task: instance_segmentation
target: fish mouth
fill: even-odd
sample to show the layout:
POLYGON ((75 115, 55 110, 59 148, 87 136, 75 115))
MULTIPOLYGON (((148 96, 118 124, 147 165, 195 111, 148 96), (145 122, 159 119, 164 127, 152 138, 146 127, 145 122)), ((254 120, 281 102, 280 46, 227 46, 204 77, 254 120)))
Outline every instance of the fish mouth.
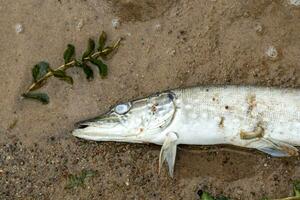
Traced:
POLYGON ((89 126, 90 125, 82 124, 78 122, 78 123, 75 124, 76 129, 83 129, 89 126))
POLYGON ((82 127, 73 130, 72 135, 79 138, 87 140, 99 141, 100 142, 101 141, 106 142, 104 141, 123 142, 138 143, 142 143, 142 141, 137 138, 135 134, 123 134, 115 132, 114 133, 110 132, 101 131, 101 128, 99 127, 98 131, 93 127, 86 125, 79 125, 82 127))
POLYGON ((98 141, 122 141, 127 142, 133 140, 134 140, 135 135, 126 133, 124 132, 126 129, 121 123, 119 118, 112 112, 109 112, 96 117, 95 117, 91 119, 80 121, 74 124, 75 128, 72 133, 73 136, 84 139, 98 141))

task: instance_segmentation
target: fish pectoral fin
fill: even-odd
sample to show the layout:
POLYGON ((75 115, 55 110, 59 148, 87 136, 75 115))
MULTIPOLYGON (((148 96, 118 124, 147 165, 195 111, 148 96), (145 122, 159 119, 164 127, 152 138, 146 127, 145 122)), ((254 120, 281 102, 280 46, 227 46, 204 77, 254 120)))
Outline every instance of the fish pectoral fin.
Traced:
POLYGON ((168 165, 169 170, 169 174, 172 178, 173 176, 174 168, 176 155, 177 145, 177 141, 178 137, 176 133, 174 132, 168 132, 166 138, 161 149, 159 159, 159 173, 160 173, 162 166, 165 160, 166 160, 168 165))
POLYGON ((291 145, 284 142, 279 141, 271 138, 262 138, 261 140, 257 141, 258 143, 257 147, 255 148, 274 157, 283 157, 298 156, 298 149, 295 147, 291 145))

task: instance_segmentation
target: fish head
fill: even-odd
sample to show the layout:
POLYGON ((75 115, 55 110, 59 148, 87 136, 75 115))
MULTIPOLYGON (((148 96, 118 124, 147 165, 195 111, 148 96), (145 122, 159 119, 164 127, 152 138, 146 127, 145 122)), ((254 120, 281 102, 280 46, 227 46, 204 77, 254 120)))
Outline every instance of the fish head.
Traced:
POLYGON ((175 102, 175 94, 171 92, 165 92, 163 93, 157 94, 146 98, 119 104, 110 109, 108 112, 90 120, 86 120, 82 122, 77 123, 77 128, 73 131, 73 135, 77 137, 89 140, 102 141, 136 142, 137 143, 147 142, 158 143, 154 141, 163 136, 163 132, 171 123, 175 114, 176 109, 175 102))

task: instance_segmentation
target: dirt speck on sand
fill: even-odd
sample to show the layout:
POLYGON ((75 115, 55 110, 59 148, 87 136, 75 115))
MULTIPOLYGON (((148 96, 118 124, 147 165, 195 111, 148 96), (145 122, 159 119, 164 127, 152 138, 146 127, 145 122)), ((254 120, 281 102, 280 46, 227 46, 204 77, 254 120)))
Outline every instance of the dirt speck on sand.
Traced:
POLYGON ((158 176, 158 158, 160 147, 153 145, 112 143, 106 142, 100 143, 84 141, 72 137, 70 133, 75 122, 98 115, 115 103, 145 96, 155 92, 173 88, 204 84, 249 84, 286 87, 299 87, 300 34, 300 7, 292 4, 287 0, 214 1, 182 0, 167 1, 149 0, 144 1, 132 0, 110 1, 98 0, 77 1, 73 0, 42 1, 38 0, 6 1, 0 0, 0 76, 1 80, 0 91, 0 199, 197 199, 197 190, 204 188, 215 194, 223 194, 235 199, 259 199, 264 196, 278 198, 290 195, 292 181, 300 178, 300 158, 275 159, 257 152, 225 146, 217 147, 195 147, 181 146, 178 151, 174 180, 169 178, 166 169, 158 176), (109 74, 107 79, 96 78, 90 82, 85 81, 85 76, 77 68, 68 72, 74 79, 74 85, 70 86, 57 80, 51 80, 43 90, 48 91, 52 101, 47 106, 34 102, 21 100, 20 95, 31 81, 31 67, 39 61, 46 60, 56 67, 63 62, 62 54, 68 42, 75 44, 78 52, 82 52, 89 37, 97 38, 102 29, 107 31, 110 41, 121 37, 125 38, 117 54, 108 62, 109 74), (69 174, 79 174, 83 170, 96 171, 95 175, 85 180, 85 187, 65 189, 69 174), (279 56, 272 60, 265 52, 271 46, 275 46, 279 56), (112 19, 120 19, 120 24, 116 30, 112 25, 112 19), (22 31, 16 33, 16 24, 22 24, 22 31))

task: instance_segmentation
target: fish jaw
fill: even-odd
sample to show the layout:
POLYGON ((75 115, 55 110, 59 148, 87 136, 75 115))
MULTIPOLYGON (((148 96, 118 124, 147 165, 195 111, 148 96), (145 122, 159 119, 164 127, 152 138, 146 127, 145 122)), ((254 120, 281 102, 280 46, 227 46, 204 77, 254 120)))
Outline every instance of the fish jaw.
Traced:
POLYGON ((80 138, 88 140, 99 141, 106 141, 127 142, 135 142, 140 143, 141 141, 137 138, 137 134, 134 133, 134 130, 129 128, 125 126, 123 126, 121 118, 116 114, 114 112, 110 112, 105 114, 104 114, 92 119, 81 122, 76 123, 77 128, 73 130, 72 134, 77 137, 80 138))
POLYGON ((95 127, 90 127, 84 130, 76 129, 72 132, 73 136, 83 139, 87 140, 100 141, 108 141, 123 142, 138 143, 142 143, 143 141, 135 136, 131 136, 131 138, 129 135, 125 136, 117 134, 112 134, 106 133, 98 134, 101 132, 95 127))
POLYGON ((162 144, 165 136, 165 131, 170 124, 171 124, 175 114, 176 107, 174 101, 174 97, 172 93, 165 92, 165 93, 158 94, 142 99, 117 105, 108 112, 93 119, 77 123, 77 128, 71 133, 76 137, 88 140, 101 141, 114 141, 119 142, 142 143, 151 143, 162 144))

